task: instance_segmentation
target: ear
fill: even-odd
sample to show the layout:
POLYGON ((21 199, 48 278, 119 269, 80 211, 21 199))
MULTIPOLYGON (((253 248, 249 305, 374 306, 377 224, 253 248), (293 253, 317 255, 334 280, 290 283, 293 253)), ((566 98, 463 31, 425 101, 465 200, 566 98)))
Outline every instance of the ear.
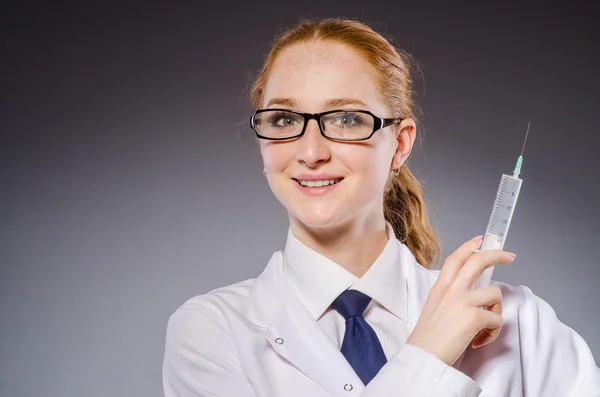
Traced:
POLYGON ((396 150, 393 157, 391 167, 393 170, 401 167, 411 153, 416 137, 416 124, 414 120, 410 118, 401 121, 397 127, 396 137, 397 143, 396 150))

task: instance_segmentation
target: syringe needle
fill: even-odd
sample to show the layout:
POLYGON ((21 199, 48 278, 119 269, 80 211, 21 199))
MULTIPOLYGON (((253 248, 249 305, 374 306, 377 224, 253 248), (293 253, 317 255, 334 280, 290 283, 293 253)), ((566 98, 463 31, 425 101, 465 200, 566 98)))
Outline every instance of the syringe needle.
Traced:
POLYGON ((520 175, 523 159, 523 155, 525 146, 527 139, 530 126, 530 122, 528 122, 528 125, 526 135, 523 146, 521 154, 518 158, 517 163, 513 172, 513 177, 518 178, 519 173, 520 175))
POLYGON ((527 139, 530 126, 530 122, 528 122, 528 125, 525 138, 521 154, 521 156, 523 155, 525 146, 527 139))

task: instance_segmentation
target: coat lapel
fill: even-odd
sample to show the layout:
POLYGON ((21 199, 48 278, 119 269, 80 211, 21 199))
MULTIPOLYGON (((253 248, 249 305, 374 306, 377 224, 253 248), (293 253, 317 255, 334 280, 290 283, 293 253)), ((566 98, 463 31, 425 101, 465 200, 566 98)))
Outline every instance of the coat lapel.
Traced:
POLYGON ((343 387, 347 384, 352 385, 352 391, 358 394, 365 388, 363 384, 338 348, 331 342, 293 292, 283 273, 283 264, 281 252, 277 252, 272 257, 264 272, 257 278, 251 291, 247 313, 249 320, 257 326, 264 329, 265 338, 275 351, 279 355, 333 396, 348 396, 343 387))
POLYGON ((353 391, 360 393, 365 387, 340 351, 325 334, 294 294, 290 285, 282 286, 284 298, 267 332, 266 337, 275 351, 307 376, 334 396, 347 396, 344 385, 351 385, 353 391))

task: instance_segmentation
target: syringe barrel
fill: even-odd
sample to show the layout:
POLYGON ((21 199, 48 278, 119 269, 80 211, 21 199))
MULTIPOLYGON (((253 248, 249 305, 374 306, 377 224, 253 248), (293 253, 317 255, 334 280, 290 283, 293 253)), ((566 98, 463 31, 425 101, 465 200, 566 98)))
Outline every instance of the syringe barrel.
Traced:
MULTIPOLYGON (((502 249, 508 232, 522 183, 522 179, 514 176, 504 174, 501 179, 492 211, 480 250, 502 249)), ((484 288, 489 286, 494 267, 493 266, 484 270, 482 274, 475 284, 473 289, 484 288)))

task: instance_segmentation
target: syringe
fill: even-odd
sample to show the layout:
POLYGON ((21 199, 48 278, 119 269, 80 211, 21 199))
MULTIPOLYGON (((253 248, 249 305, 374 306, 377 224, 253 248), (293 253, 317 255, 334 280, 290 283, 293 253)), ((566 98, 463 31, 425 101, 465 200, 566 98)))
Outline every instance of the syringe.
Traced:
MULTIPOLYGON (((522 182, 519 177, 523 160, 523 154, 529 130, 530 124, 529 122, 521 154, 518 158, 514 171, 512 175, 503 174, 499 186, 491 215, 489 220, 480 251, 495 249, 502 249, 507 235, 518 197, 522 182)), ((494 267, 493 266, 486 269, 474 285, 474 289, 483 288, 489 286, 494 267)))

